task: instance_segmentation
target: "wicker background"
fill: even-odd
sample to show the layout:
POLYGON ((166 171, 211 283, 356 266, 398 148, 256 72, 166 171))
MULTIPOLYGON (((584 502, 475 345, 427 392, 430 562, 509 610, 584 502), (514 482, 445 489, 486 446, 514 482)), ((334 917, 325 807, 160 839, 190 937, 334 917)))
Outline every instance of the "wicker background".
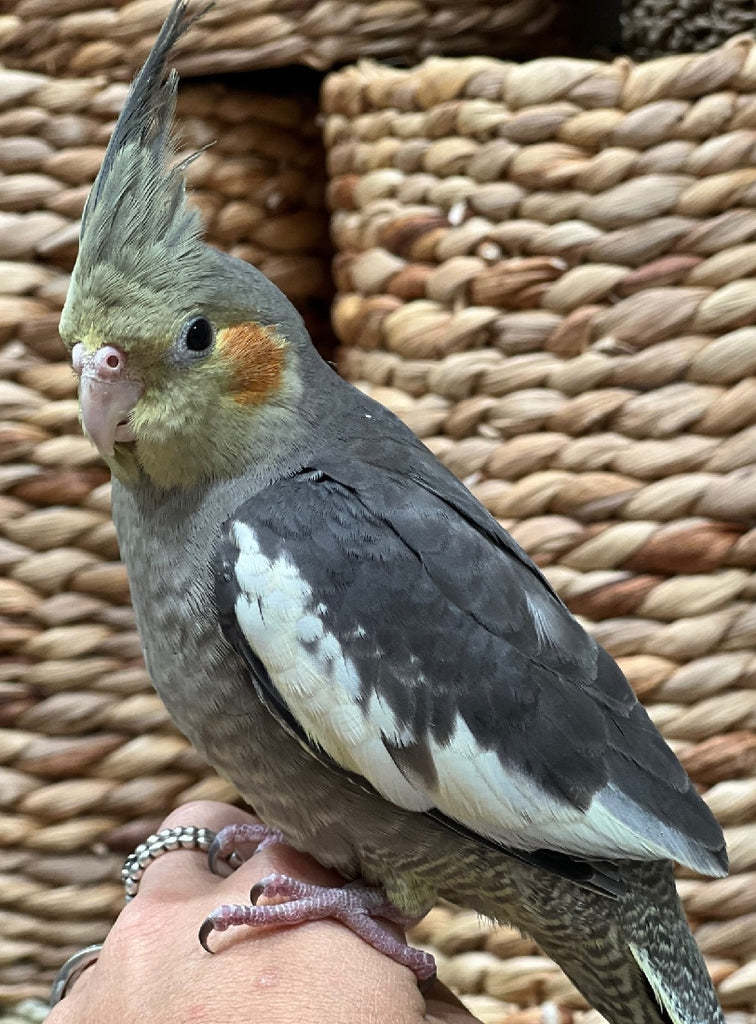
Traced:
MULTIPOLYGON (((45 994, 53 972, 76 947, 102 938, 123 900, 118 871, 123 856, 107 856, 107 849, 129 850, 149 832, 171 806, 198 794, 232 795, 228 785, 205 778, 208 770, 172 727, 146 676, 110 517, 108 472, 81 433, 77 420, 76 383, 57 334, 57 322, 75 253, 80 211, 127 89, 98 78, 67 80, 0 69, 0 557, 0 834, 0 1001, 45 994)), ((312 97, 260 96, 215 82, 199 86, 184 82, 178 105, 187 147, 218 140, 190 169, 195 195, 209 221, 209 240, 253 261, 286 290, 304 312, 315 335, 324 336, 331 290, 323 156, 312 97)))
MULTIPOLYGON (((518 66, 487 59, 430 60, 408 73, 367 63, 329 76, 323 93, 338 293, 334 309, 343 372, 401 415, 531 551, 565 600, 621 663, 641 698, 726 828, 732 875, 716 882, 681 876, 681 893, 726 1008, 745 1010, 756 1001, 756 611, 754 604, 756 453, 756 46, 744 39, 704 56, 664 59, 642 66, 553 59, 518 66)), ((484 930, 472 916, 439 910, 423 928, 452 959, 440 972, 498 1020, 491 999, 516 1003, 563 998, 567 983, 531 944, 506 931, 484 930)))
MULTIPOLYGON (((647 65, 546 60, 517 67, 490 60, 432 61, 409 73, 361 65, 330 77, 324 94, 340 296, 334 310, 344 372, 398 411, 534 553, 566 600, 616 656, 726 828, 734 874, 721 881, 681 878, 682 894, 732 1024, 745 1022, 756 997, 756 617, 753 604, 756 311, 756 53, 741 41, 715 53, 647 65)), ((192 796, 230 796, 172 728, 144 673, 108 512, 108 476, 77 427, 74 381, 56 337, 57 318, 75 252, 77 219, 126 89, 109 83, 142 60, 167 5, 141 2, 104 10, 70 0, 29 0, 0 7, 2 57, 82 79, 0 70, 0 559, 0 1003, 46 993, 51 975, 70 952, 102 936, 120 905, 119 862, 168 808, 192 796)), ((314 128, 314 99, 300 86, 262 97, 224 82, 185 83, 179 100, 188 147, 219 140, 190 170, 214 242, 254 261, 296 299, 322 344, 328 296, 323 157, 314 128)), ((417 933, 438 950, 443 974, 486 1022, 595 1021, 557 969, 526 939, 440 906, 417 933)), ((275 61, 284 31, 301 49, 279 59, 325 64, 354 41, 347 26, 329 40, 280 28, 282 4, 245 3, 246 16, 268 16, 270 50, 228 50, 240 44, 239 6, 222 0, 185 57, 184 69, 207 71, 275 61)), ((325 4, 296 6, 299 27, 316 25, 325 4)), ((362 53, 387 32, 381 20, 360 29, 362 53)), ((437 12, 440 5, 392 2, 371 9, 437 12)), ((411 59, 426 29, 394 52, 411 59)), ((528 7, 497 4, 502 17, 528 7)))
MULTIPOLYGON (((485 52, 501 56, 522 56, 565 51, 580 6, 567 0, 336 0, 215 0, 215 5, 182 43, 183 57, 176 60, 177 69, 184 75, 201 75, 300 64, 323 70, 365 56, 411 64, 429 54, 442 53, 449 55, 485 52)), ((0 59, 11 66, 53 74, 91 75, 102 70, 112 79, 128 79, 146 57, 170 5, 170 0, 135 0, 129 3, 98 4, 89 0, 0 0, 0 59)))

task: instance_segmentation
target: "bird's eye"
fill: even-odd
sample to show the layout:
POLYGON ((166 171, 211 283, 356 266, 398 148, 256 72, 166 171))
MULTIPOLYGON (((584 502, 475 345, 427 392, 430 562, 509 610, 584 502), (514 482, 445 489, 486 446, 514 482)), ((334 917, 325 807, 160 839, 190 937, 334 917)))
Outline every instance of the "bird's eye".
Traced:
POLYGON ((205 318, 200 316, 189 322, 184 331, 184 343, 187 349, 193 352, 203 352, 207 350, 212 346, 214 339, 214 332, 211 323, 205 318))

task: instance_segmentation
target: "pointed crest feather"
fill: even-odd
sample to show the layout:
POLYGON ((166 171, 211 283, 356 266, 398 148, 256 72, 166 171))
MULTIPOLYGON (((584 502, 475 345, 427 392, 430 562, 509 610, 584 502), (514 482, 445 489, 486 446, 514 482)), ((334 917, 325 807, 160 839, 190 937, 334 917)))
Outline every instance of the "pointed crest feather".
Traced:
POLYGON ((172 166, 176 153, 176 142, 173 121, 177 94, 178 76, 175 71, 165 72, 166 62, 174 45, 211 4, 191 14, 185 0, 175 0, 146 61, 133 82, 109 143, 99 172, 87 200, 82 218, 77 276, 83 278, 98 264, 106 263, 128 274, 143 278, 156 272, 155 262, 189 257, 198 243, 201 226, 200 214, 186 205, 184 172, 192 157, 172 166))
POLYGON ((198 154, 179 157, 173 124, 179 76, 165 68, 174 45, 212 4, 189 11, 187 0, 175 0, 147 60, 132 84, 83 212, 79 251, 59 325, 61 338, 70 349, 79 341, 91 352, 107 341, 144 364, 165 356, 183 324, 201 309, 218 326, 240 323, 253 318, 263 325, 287 323, 289 335, 307 337, 298 315, 275 287, 260 272, 203 242, 201 213, 186 202, 186 168, 198 154))

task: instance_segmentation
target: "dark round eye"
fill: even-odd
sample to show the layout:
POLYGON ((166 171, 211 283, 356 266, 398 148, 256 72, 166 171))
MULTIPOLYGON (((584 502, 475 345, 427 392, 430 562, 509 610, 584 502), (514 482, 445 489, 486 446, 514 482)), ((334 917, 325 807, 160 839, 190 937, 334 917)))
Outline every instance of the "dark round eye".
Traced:
POLYGON ((204 352, 212 346, 214 339, 214 332, 211 324, 205 317, 197 317, 188 324, 184 333, 184 341, 187 349, 194 352, 204 352))

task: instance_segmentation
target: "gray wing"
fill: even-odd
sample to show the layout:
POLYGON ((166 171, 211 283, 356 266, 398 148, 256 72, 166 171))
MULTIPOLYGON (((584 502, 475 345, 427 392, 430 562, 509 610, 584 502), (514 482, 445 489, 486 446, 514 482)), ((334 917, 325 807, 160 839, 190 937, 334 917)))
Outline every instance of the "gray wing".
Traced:
POLYGON ((621 858, 676 859, 700 871, 721 874, 726 863, 721 830, 633 694, 617 665, 579 626, 519 548, 458 483, 402 476, 347 458, 336 465, 281 480, 242 505, 225 526, 221 549, 218 597, 225 633, 257 671, 257 683, 312 748, 404 809, 440 815, 488 841, 526 851, 548 851, 592 861, 621 858))

